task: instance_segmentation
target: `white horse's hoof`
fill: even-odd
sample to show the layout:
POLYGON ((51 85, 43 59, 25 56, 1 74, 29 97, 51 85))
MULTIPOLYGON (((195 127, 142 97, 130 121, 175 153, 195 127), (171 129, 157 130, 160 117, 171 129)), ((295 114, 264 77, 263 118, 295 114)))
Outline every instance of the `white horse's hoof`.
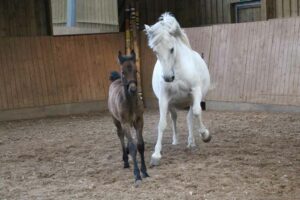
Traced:
POLYGON ((194 143, 189 143, 187 146, 187 148, 192 148, 196 147, 196 144, 194 143))
POLYGON ((172 145, 178 145, 178 141, 174 141, 173 140, 172 145))
POLYGON ((161 156, 157 156, 156 158, 156 156, 152 156, 151 159, 150 163, 150 167, 158 166, 160 162, 161 156))
POLYGON ((207 129, 206 129, 202 132, 201 133, 202 141, 206 143, 210 142, 212 137, 207 129))

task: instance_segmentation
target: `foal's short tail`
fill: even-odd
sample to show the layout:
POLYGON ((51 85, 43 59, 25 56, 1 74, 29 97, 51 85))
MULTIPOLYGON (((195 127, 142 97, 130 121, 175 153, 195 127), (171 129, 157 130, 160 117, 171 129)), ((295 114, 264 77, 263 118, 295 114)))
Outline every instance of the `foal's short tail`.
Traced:
POLYGON ((119 73, 115 71, 111 72, 111 73, 109 78, 111 82, 112 80, 112 82, 116 80, 121 78, 119 73))

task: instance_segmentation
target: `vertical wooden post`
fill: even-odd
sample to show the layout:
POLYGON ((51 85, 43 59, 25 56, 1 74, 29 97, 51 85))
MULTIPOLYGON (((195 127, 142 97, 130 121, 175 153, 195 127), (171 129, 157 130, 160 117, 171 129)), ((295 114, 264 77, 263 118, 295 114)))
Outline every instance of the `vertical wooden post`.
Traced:
POLYGON ((131 44, 130 37, 130 9, 129 5, 126 5, 125 8, 125 48, 126 54, 129 54, 131 50, 130 49, 130 42, 131 44))
POLYGON ((141 75, 140 55, 140 53, 139 45, 140 45, 138 30, 139 30, 139 5, 137 0, 134 5, 131 9, 131 18, 132 36, 132 40, 133 48, 135 52, 136 56, 136 65, 138 73, 137 74, 138 89, 138 93, 141 99, 143 100, 142 86, 141 75))
POLYGON ((136 65, 138 73, 137 74, 138 89, 138 93, 141 99, 143 100, 142 87, 141 75, 140 56, 140 51, 139 46, 140 44, 138 31, 139 29, 139 6, 138 1, 134 0, 135 1, 130 1, 130 5, 129 3, 126 4, 125 15, 125 50, 127 55, 129 55, 132 49, 135 51, 136 57, 136 65))

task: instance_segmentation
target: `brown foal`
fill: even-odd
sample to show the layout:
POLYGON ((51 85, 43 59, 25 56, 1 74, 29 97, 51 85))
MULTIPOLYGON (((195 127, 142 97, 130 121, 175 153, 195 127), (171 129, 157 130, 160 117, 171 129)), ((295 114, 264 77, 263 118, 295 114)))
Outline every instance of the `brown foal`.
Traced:
POLYGON ((117 129, 117 133, 122 145, 123 154, 124 168, 129 168, 128 155, 129 153, 132 158, 134 166, 134 171, 135 181, 137 182, 141 180, 140 170, 138 164, 136 157, 138 149, 141 157, 141 170, 143 178, 148 177, 148 175, 144 159, 144 144, 142 132, 143 130, 143 106, 137 92, 137 72, 135 62, 135 54, 132 50, 130 56, 123 56, 120 51, 118 58, 121 69, 121 75, 117 72, 112 72, 110 78, 112 82, 109 88, 108 106, 109 110, 112 115, 114 123, 117 129), (137 140, 137 145, 132 136, 130 131, 133 126, 135 128, 137 140), (124 140, 124 136, 126 136, 128 143, 126 147, 124 140))

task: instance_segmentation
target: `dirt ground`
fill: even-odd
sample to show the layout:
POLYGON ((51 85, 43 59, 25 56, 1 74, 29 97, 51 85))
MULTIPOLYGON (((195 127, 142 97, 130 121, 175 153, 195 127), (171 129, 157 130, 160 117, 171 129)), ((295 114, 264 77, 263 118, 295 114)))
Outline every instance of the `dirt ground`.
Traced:
POLYGON ((258 199, 269 200, 280 199, 300 199, 300 114, 226 112, 218 112, 208 111, 203 114, 204 122, 213 136, 211 143, 203 143, 196 132, 197 148, 187 149, 187 128, 185 119, 186 111, 180 111, 178 120, 179 138, 179 145, 173 147, 170 125, 164 135, 161 165, 154 168, 149 168, 150 159, 156 140, 156 130, 158 119, 158 111, 150 110, 145 113, 144 137, 146 144, 146 160, 150 177, 143 180, 139 188, 134 187, 132 169, 123 169, 120 143, 108 113, 103 113, 55 118, 9 122, 0 122, 0 199, 127 199, 205 199, 209 200, 258 199))

